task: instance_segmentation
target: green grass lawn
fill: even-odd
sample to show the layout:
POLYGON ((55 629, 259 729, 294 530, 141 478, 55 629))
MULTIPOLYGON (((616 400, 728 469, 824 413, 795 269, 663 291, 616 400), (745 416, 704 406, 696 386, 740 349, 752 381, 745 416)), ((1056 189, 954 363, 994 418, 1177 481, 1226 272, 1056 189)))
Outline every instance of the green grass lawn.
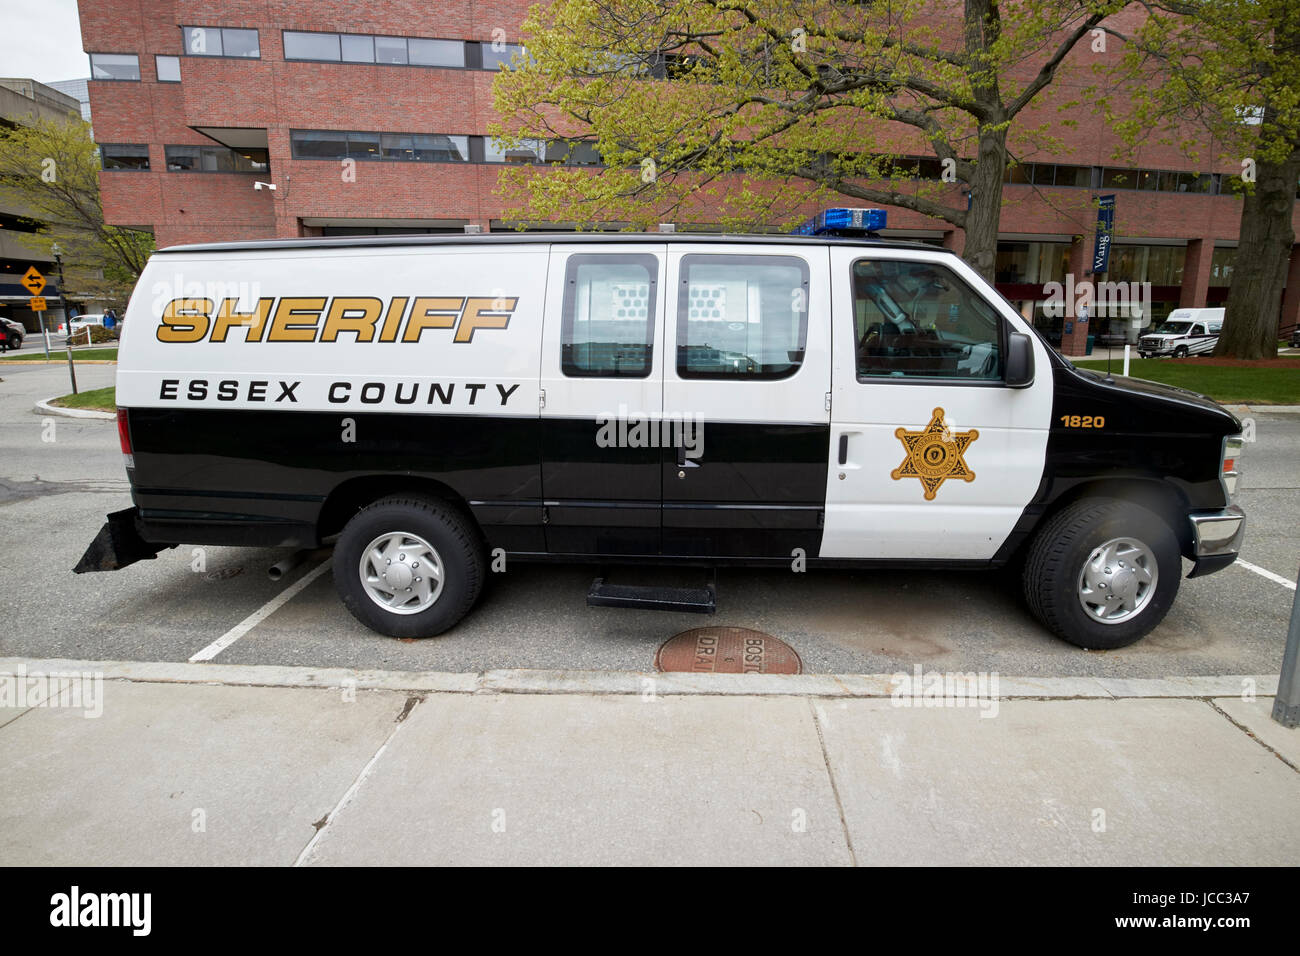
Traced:
POLYGON ((115 387, 111 386, 105 388, 83 391, 76 394, 69 394, 52 400, 50 404, 61 407, 109 411, 115 411, 115 387))
MULTIPOLYGON (((73 348, 73 362, 80 360, 106 360, 117 361, 117 348, 73 348)), ((44 349, 36 352, 27 352, 20 354, 5 355, 0 357, 0 361, 23 361, 44 360, 44 349)), ((67 351, 63 346, 56 347, 52 343, 50 351, 51 360, 66 360, 67 351)))
MULTIPOLYGON (((1249 404, 1300 404, 1300 369, 1208 366, 1193 362, 1165 359, 1132 359, 1130 365, 1130 376, 1184 388, 1205 394, 1219 402, 1249 404)), ((1105 372, 1106 361, 1075 361, 1077 367, 1105 372)), ((1111 363, 1112 374, 1118 376, 1122 368, 1122 359, 1111 363)))

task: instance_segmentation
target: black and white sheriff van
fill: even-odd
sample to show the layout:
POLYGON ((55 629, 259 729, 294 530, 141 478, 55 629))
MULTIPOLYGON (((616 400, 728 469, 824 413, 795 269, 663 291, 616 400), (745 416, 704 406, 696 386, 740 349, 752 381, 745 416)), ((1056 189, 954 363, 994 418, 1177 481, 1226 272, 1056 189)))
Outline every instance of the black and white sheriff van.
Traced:
MULTIPOLYGON (((176 543, 307 548, 334 541, 333 573, 342 602, 364 625, 389 636, 431 636, 453 627, 475 604, 493 553, 517 560, 653 563, 941 568, 1021 567, 1027 604, 1053 633, 1089 649, 1126 646, 1158 625, 1176 596, 1185 556, 1195 577, 1224 568, 1237 557, 1245 516, 1231 501, 1241 446, 1238 419, 1208 399, 1186 391, 1077 369, 1056 354, 1009 304, 954 253, 918 244, 827 236, 511 235, 298 239, 173 247, 154 253, 128 307, 116 378, 120 437, 135 506, 112 514, 76 570, 115 570, 176 543)), ((664 595, 595 589, 590 603, 656 606, 664 595)))

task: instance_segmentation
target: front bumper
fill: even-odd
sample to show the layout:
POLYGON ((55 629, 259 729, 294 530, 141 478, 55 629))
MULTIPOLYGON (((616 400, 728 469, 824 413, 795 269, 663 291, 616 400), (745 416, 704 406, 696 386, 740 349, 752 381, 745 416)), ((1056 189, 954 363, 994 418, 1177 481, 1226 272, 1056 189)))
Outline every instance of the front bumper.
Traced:
POLYGON ((1222 569, 1236 560, 1245 533, 1245 513, 1238 505, 1230 505, 1221 511, 1203 512, 1189 515, 1192 531, 1192 558, 1195 563, 1188 577, 1202 576, 1222 569))

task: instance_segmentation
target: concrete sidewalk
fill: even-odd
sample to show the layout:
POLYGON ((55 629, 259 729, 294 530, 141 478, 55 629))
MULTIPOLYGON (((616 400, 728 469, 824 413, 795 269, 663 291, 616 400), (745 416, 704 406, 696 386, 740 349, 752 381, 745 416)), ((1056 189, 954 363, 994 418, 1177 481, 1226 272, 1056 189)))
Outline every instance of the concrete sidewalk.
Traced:
POLYGON ((1290 865, 1300 856, 1300 732, 1285 730, 1268 718, 1277 678, 999 679, 996 693, 963 706, 892 697, 890 676, 766 676, 523 671, 451 674, 163 663, 2 660, 0 719, 0 863, 7 865, 268 864, 1057 864, 1290 865), (31 677, 54 673, 98 673, 102 697, 71 706, 44 706, 52 690, 31 677))

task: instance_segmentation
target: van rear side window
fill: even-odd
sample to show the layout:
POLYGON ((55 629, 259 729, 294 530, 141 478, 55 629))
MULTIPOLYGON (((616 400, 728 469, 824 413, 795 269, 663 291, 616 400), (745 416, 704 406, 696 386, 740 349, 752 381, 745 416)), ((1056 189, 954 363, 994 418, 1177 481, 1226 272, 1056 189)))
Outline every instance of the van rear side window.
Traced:
POLYGON ((562 322, 562 371, 568 377, 647 377, 651 371, 659 262, 653 255, 573 255, 568 259, 562 322))
POLYGON ((768 256, 687 255, 682 260, 678 306, 678 374, 684 378, 747 378, 776 379, 791 376, 802 364, 807 334, 809 271, 806 262, 798 257, 768 256))

